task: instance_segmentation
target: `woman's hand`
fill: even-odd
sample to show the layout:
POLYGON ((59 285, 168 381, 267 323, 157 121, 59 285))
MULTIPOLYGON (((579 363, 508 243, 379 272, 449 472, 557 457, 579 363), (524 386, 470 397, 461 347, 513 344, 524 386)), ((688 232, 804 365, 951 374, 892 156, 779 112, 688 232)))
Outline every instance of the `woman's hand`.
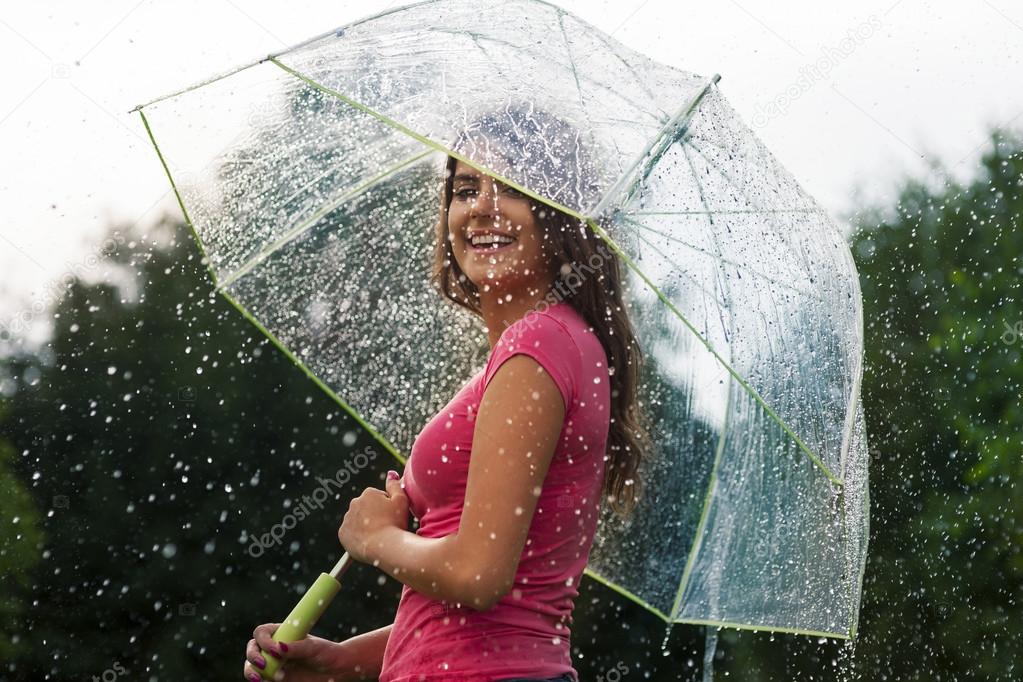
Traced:
POLYGON ((386 491, 374 488, 366 488, 362 494, 351 502, 338 531, 338 539, 353 559, 365 563, 374 562, 374 551, 382 545, 384 535, 396 528, 405 532, 408 527, 409 504, 397 472, 389 471, 386 483, 386 491))
POLYGON ((245 679, 251 682, 261 682, 260 670, 265 669, 266 662, 260 649, 281 660, 282 664, 278 675, 283 682, 325 682, 330 679, 341 679, 334 674, 340 672, 339 645, 329 640, 309 635, 302 639, 291 643, 277 643, 272 640, 272 636, 279 626, 276 622, 258 626, 254 631, 253 639, 249 640, 245 650, 246 662, 244 668, 245 679))

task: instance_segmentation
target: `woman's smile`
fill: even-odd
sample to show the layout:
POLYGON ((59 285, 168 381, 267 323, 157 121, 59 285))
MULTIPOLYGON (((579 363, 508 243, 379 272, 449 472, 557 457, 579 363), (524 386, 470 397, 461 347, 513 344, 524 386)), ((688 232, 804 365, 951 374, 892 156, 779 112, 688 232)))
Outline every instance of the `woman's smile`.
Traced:
POLYGON ((470 229, 467 234, 467 245, 470 251, 482 255, 489 255, 500 252, 505 252, 519 241, 515 235, 490 229, 470 229))

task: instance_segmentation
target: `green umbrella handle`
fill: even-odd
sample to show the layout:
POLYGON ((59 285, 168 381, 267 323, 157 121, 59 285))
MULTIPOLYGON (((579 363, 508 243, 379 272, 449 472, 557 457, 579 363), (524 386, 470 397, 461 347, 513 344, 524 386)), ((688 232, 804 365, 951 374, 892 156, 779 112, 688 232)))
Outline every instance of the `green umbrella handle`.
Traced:
MULTIPOLYGON (((316 580, 277 629, 272 638, 275 642, 293 642, 304 638, 322 615, 341 588, 338 579, 351 562, 347 552, 330 573, 321 573, 316 580)), ((261 672, 262 678, 272 681, 282 662, 261 649, 261 653, 267 664, 261 672)))

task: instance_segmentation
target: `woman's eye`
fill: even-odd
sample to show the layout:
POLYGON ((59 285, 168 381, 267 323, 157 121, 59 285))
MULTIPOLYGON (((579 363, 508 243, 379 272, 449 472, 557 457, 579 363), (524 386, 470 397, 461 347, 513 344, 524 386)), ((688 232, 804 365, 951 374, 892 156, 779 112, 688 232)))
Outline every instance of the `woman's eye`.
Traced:
POLYGON ((506 187, 506 193, 514 197, 525 197, 526 195, 522 192, 518 190, 513 187, 506 187))
POLYGON ((453 194, 457 197, 464 200, 467 199, 475 193, 475 188, 463 188, 458 190, 453 194))

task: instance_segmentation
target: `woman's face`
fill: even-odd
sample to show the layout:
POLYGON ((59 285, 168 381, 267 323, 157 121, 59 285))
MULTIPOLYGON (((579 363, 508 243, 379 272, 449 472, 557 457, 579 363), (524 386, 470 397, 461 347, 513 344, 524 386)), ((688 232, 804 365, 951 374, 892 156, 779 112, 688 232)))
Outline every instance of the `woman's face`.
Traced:
POLYGON ((544 236, 537 222, 532 203, 528 197, 460 161, 455 165, 451 201, 448 212, 448 235, 454 256, 461 270, 483 295, 496 293, 514 295, 517 290, 536 289, 528 293, 544 295, 551 282, 550 254, 552 245, 544 236))

